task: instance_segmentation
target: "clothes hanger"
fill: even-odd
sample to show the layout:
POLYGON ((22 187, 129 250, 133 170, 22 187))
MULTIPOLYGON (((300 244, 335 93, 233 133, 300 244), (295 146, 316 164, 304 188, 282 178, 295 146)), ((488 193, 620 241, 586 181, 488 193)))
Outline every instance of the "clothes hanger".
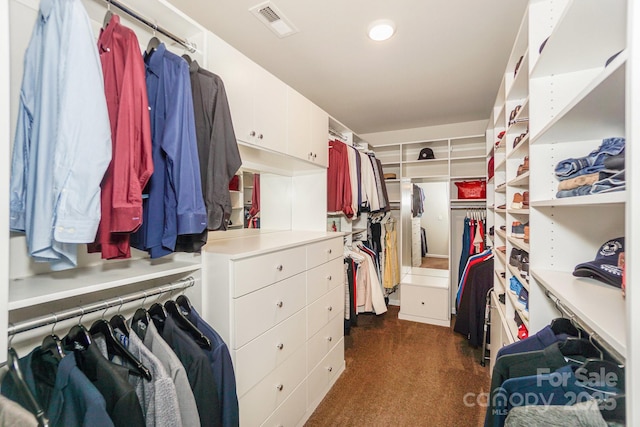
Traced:
POLYGON ((151 39, 149 41, 146 50, 146 54, 149 56, 157 49, 161 42, 156 36, 156 32, 157 26, 158 25, 154 24, 153 29, 153 35, 151 39))
POLYGON ((186 295, 182 294, 176 298, 176 302, 181 309, 189 314, 192 312, 193 307, 190 301, 186 295))
POLYGON ((11 377, 30 407, 30 410, 35 416, 38 421, 38 425, 48 427, 49 423, 44 411, 29 388, 22 373, 19 363, 19 358, 15 350, 11 345, 12 335, 9 341, 9 347, 7 353, 7 364, 9 373, 11 377))
POLYGON ((128 338, 130 333, 128 326, 127 326, 125 317, 120 313, 123 303, 122 297, 119 297, 120 305, 117 313, 113 315, 109 322, 113 329, 118 329, 128 338))
POLYGON ((54 331, 57 324, 57 314, 54 313, 54 323, 51 330, 50 334, 44 337, 41 345, 41 349, 46 352, 50 352, 58 361, 62 359, 65 355, 60 338, 56 335, 54 331))
POLYGON ((107 10, 104 17, 103 21, 103 25, 102 28, 105 29, 106 29, 113 15, 113 13, 111 11, 111 2, 110 0, 106 0, 107 2, 107 10))
POLYGON ((201 348, 208 350, 212 349, 211 341, 183 314, 175 301, 171 300, 167 300, 164 305, 165 308, 171 317, 175 320, 179 327, 188 333, 201 348))
POLYGON ((137 324, 137 322, 141 321, 145 324, 144 325, 148 326, 150 319, 151 321, 149 314, 145 308, 144 309, 144 304, 147 298, 147 295, 145 290, 144 294, 144 297, 140 307, 135 312, 132 318, 131 323, 132 325, 137 324))
POLYGON ((556 318, 551 321, 550 326, 551 329, 555 335, 563 334, 567 334, 569 336, 577 337, 580 333, 579 331, 569 319, 562 317, 556 318))
POLYGON ((89 332, 81 322, 84 315, 84 307, 81 307, 82 311, 81 315, 79 319, 78 324, 74 325, 63 339, 64 348, 71 350, 85 350, 92 342, 91 336, 89 332))
POLYGON ((626 419, 626 398, 625 394, 620 394, 603 399, 598 401, 600 412, 604 420, 610 422, 617 422, 623 425, 626 419))
MULTIPOLYGON (((116 336, 111 324, 105 318, 100 318, 93 323, 89 330, 89 331, 93 336, 101 334, 104 338, 107 346, 107 351, 109 355, 119 355, 135 368, 129 370, 129 372, 135 375, 143 377, 148 380, 152 379, 150 371, 143 363, 126 348, 116 336)), ((108 309, 108 304, 103 315, 103 317, 108 309)))

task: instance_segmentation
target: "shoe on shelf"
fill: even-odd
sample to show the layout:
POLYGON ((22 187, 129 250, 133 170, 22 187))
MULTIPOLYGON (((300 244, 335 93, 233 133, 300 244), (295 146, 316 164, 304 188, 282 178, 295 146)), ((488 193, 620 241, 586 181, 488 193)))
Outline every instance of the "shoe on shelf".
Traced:
POLYGON ((529 191, 525 191, 522 193, 523 199, 522 204, 524 209, 529 207, 530 200, 529 195, 529 191))
POLYGON ((514 294, 519 296, 522 289, 524 289, 523 285, 518 280, 515 276, 511 276, 510 281, 510 291, 514 294))
POLYGON ((514 194, 513 199, 511 206, 511 208, 516 209, 522 209, 523 203, 523 195, 518 192, 514 194))
POLYGON ((510 255, 509 264, 515 267, 520 268, 522 256, 523 251, 517 248, 512 248, 510 255))
POLYGON ((500 273, 500 277, 504 279, 506 277, 506 273, 503 271, 501 272, 500 273))
POLYGON ((529 171, 529 157, 527 156, 526 155, 523 161, 523 164, 519 165, 517 171, 517 176, 519 176, 524 173, 528 171, 529 171))
POLYGON ((501 225, 499 228, 501 229, 499 230, 506 231, 506 227, 505 225, 501 225))
POLYGON ((530 239, 530 228, 528 224, 526 225, 524 225, 524 243, 529 243, 530 239))
POLYGON ((528 311, 528 293, 527 289, 523 286, 518 294, 518 302, 524 305, 526 311, 528 311))
POLYGON ((518 328, 518 338, 521 340, 528 338, 528 331, 523 322, 518 328))
POLYGON ((506 209, 506 204, 501 204, 503 205, 500 205, 496 208, 499 209, 506 209))
POLYGON ((513 221, 512 226, 511 236, 519 239, 524 238, 524 225, 518 221, 513 221))
POLYGON ((520 277, 528 282, 529 280, 529 255, 525 252, 523 251, 520 260, 521 258, 520 268, 519 266, 520 277))
POLYGON ((500 246, 495 248, 497 249, 497 250, 504 254, 506 254, 506 246, 500 246))
POLYGON ((499 302, 504 305, 505 305, 506 301, 505 303, 505 297, 506 297, 505 293, 502 293, 498 295, 499 302))
POLYGON ((492 236, 494 235, 494 226, 491 226, 489 231, 489 235, 492 236))

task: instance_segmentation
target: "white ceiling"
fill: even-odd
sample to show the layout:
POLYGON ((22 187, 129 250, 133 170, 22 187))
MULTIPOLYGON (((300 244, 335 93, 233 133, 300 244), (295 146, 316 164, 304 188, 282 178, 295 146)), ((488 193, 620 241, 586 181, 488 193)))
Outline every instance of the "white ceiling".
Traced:
POLYGON ((359 134, 488 119, 490 114, 527 1, 518 0, 273 0, 274 6, 300 30, 295 35, 279 39, 248 10, 264 0, 172 0, 180 9, 311 100, 353 131, 359 134), (373 42, 367 38, 366 31, 370 22, 383 18, 394 20, 398 29, 396 35, 386 42, 373 42))

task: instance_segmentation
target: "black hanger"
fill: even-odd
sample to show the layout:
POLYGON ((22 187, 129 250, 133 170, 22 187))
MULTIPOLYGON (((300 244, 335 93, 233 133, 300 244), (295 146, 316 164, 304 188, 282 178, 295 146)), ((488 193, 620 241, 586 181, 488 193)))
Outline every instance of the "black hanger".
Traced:
POLYGON ((160 44, 162 42, 156 37, 154 36, 149 40, 146 51, 147 55, 151 55, 153 51, 155 51, 160 44))
POLYGON ((564 342, 559 343, 559 349, 561 353, 565 356, 573 356, 577 355, 582 356, 586 358, 597 358, 601 356, 601 352, 590 340, 582 338, 568 337, 564 342))
POLYGON ((152 379, 149 369, 142 364, 134 355, 129 352, 115 335, 114 331, 110 323, 104 319, 99 319, 93 323, 90 329, 91 335, 101 334, 104 336, 107 346, 108 354, 121 356, 121 357, 134 366, 134 369, 130 369, 130 372, 135 375, 141 376, 148 380, 152 379))
POLYGON ((51 353, 58 361, 62 359, 65 355, 63 348, 62 343, 59 337, 55 334, 54 330, 57 323, 57 315, 53 315, 55 316, 55 320, 50 334, 44 337, 41 346, 41 350, 51 353))
POLYGON ((131 321, 132 325, 134 325, 141 321, 146 325, 148 325, 150 320, 149 314, 148 313, 146 309, 142 308, 138 308, 135 312, 133 316, 131 321))
POLYGON ((129 337, 130 332, 128 327, 126 323, 126 320, 123 315, 119 314, 114 314, 116 315, 113 315, 109 322, 113 329, 118 329, 127 337, 129 337))
POLYGON ((625 384, 625 375, 624 368, 614 362, 607 360, 592 358, 588 358, 581 366, 576 369, 575 374, 578 379, 588 379, 592 377, 597 379, 599 381, 603 381, 605 380, 620 390, 624 390, 625 384), (603 379, 603 372, 605 377, 603 379))
POLYGON ((165 307, 167 311, 180 327, 182 329, 189 333, 198 345, 202 348, 208 350, 212 349, 211 341, 182 313, 176 302, 172 300, 165 301, 165 307))
POLYGON ((19 389, 24 398, 26 398, 31 411, 37 419, 40 426, 48 426, 48 420, 45 415, 45 413, 32 393, 24 379, 19 363, 19 359, 15 350, 9 346, 7 354, 7 365, 11 376, 14 382, 19 389))
POLYGON ((67 334, 63 339, 64 347, 70 350, 83 350, 87 348, 92 342, 92 340, 88 330, 83 325, 79 323, 71 328, 67 334))
POLYGON ((178 306, 189 314, 192 311, 193 307, 189 300, 187 296, 183 295, 179 295, 176 299, 176 302, 178 306))
POLYGON ((162 321, 164 321, 167 317, 168 316, 167 312, 162 304, 158 303, 154 303, 148 310, 148 315, 153 316, 151 317, 156 317, 162 321))
POLYGON ((551 321, 550 326, 555 335, 562 334, 566 334, 570 336, 579 336, 580 334, 578 330, 575 326, 571 320, 563 317, 559 317, 561 318, 556 318, 551 321))
POLYGON ((614 422, 618 422, 624 425, 626 418, 626 396, 623 394, 610 397, 598 402, 601 415, 605 421, 614 422))

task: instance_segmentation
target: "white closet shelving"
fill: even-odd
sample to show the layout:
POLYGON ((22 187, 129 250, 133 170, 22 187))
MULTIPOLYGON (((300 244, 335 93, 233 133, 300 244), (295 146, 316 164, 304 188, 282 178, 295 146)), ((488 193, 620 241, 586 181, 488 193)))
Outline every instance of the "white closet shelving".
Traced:
POLYGON ((625 108, 630 91, 627 85, 630 56, 625 48, 627 37, 627 4, 626 0, 602 1, 543 0, 531 1, 522 21, 487 130, 487 157, 495 156, 495 178, 489 182, 489 199, 493 200, 489 214, 495 227, 494 247, 506 246, 506 256, 496 250, 494 287, 497 294, 504 292, 509 296, 503 305, 494 296, 492 312, 500 317, 492 321, 491 343, 497 342, 499 346, 518 340, 513 317, 517 311, 532 335, 561 314, 547 294, 552 294, 586 326, 596 332, 598 340, 623 357, 628 357, 628 305, 618 289, 593 279, 575 277, 572 273, 577 264, 593 260, 602 244, 618 237, 632 238, 627 231, 631 222, 628 191, 556 199, 558 181, 553 173, 557 163, 567 158, 585 156, 598 147, 606 137, 627 137, 627 164, 631 158, 627 128, 629 117, 625 108), (508 262, 513 248, 525 251, 530 254, 530 284, 520 281, 529 291, 530 314, 524 313, 509 291, 509 276, 518 276, 520 271, 508 262), (510 234, 512 221, 530 222, 530 240, 528 244, 510 234), (530 189, 530 209, 512 209, 513 194, 530 189), (530 171, 517 175, 518 166, 523 163, 524 156, 530 156, 530 171), (509 124, 510 113, 517 105, 521 105, 515 124, 509 124), (514 137, 521 134, 530 122, 529 133, 514 146, 514 137), (518 73, 514 76, 515 65, 522 54, 523 59, 518 73), (497 150, 495 144, 501 131, 506 131, 497 150), (602 34, 593 28, 608 28, 602 34), (506 279, 499 275, 506 271, 506 279))

